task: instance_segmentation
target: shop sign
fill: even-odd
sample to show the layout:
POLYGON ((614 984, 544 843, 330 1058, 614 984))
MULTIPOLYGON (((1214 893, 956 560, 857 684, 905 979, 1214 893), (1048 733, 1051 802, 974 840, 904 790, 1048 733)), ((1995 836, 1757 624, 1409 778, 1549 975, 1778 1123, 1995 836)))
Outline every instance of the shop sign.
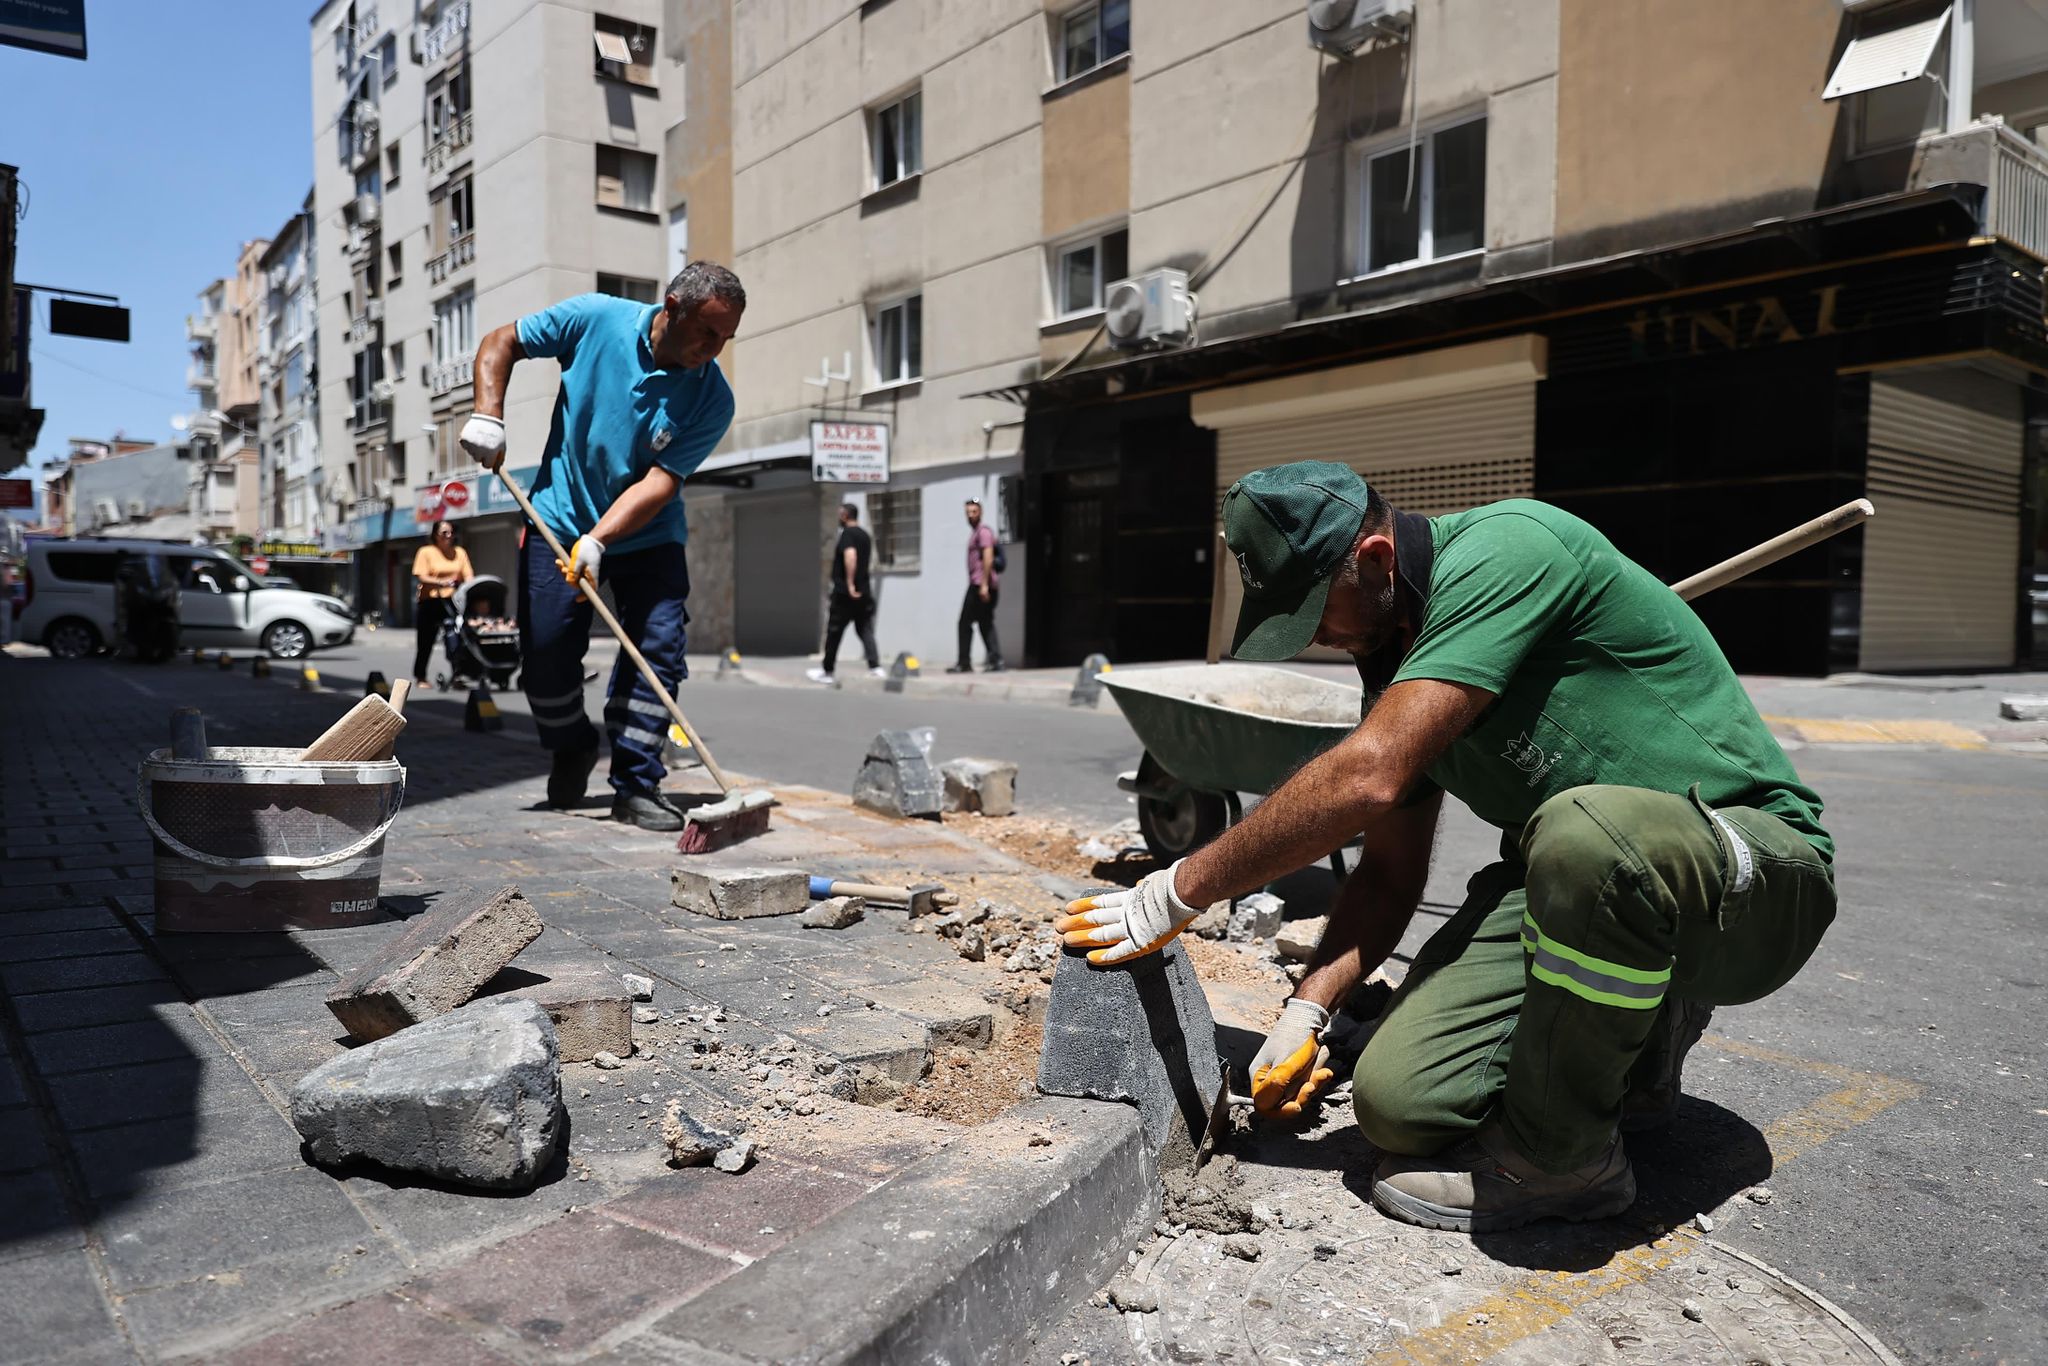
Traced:
POLYGON ((320 544, 313 542, 288 541, 277 539, 266 539, 258 544, 257 551, 260 555, 290 558, 326 558, 326 552, 320 544))
POLYGON ((440 483, 421 486, 417 492, 415 515, 416 523, 422 527, 429 527, 438 520, 456 520, 469 517, 476 511, 472 486, 468 480, 452 479, 440 483))
MULTIPOLYGON (((518 511, 518 504, 506 487, 503 480, 493 475, 479 477, 476 489, 475 511, 479 515, 518 511)), ((530 491, 540 472, 540 465, 506 471, 509 477, 517 481, 522 489, 530 491)))
POLYGON ((1840 283, 1790 294, 1772 294, 1694 307, 1666 305, 1636 309, 1626 323, 1632 359, 1641 360, 1751 350, 1827 336, 1857 328, 1862 319, 1850 320, 1843 315, 1840 283))
POLYGON ((811 457, 814 482, 835 483, 886 484, 889 478, 889 428, 881 423, 813 422, 810 426, 811 457))

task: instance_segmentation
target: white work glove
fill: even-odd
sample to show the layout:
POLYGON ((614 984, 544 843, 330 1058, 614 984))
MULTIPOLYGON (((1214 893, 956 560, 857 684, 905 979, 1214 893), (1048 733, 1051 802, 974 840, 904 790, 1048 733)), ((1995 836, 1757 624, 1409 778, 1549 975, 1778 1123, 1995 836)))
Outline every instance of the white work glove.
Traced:
POLYGON ((503 420, 474 412, 466 421, 459 435, 459 444, 486 471, 495 471, 503 461, 506 442, 503 420))
POLYGON ((1078 899, 1067 905, 1065 916, 1055 921, 1054 930, 1062 934, 1065 944, 1076 947, 1090 946, 1089 961, 1099 966, 1112 964, 1161 949, 1199 914, 1199 910, 1182 902, 1173 888, 1179 862, 1145 877, 1132 889, 1078 899))
POLYGON ((605 549, 604 544, 593 536, 586 535, 578 538, 571 548, 569 561, 556 560, 557 565, 567 582, 578 589, 577 601, 586 600, 585 584, 581 581, 587 576, 593 588, 599 581, 601 562, 605 549))
POLYGON ((1335 1075, 1320 1037, 1328 1029, 1331 1016, 1324 1007, 1302 998, 1290 998, 1251 1065, 1252 1097, 1255 1110, 1268 1116, 1295 1117, 1335 1075))

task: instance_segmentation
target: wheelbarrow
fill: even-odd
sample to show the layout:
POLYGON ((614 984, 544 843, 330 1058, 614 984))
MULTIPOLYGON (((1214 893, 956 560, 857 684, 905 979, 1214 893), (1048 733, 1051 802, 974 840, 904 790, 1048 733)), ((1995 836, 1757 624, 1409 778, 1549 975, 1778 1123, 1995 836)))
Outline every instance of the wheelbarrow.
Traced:
POLYGON ((1240 793, 1269 794, 1305 763, 1336 744, 1356 727, 1363 713, 1361 688, 1288 670, 1247 664, 1218 664, 1104 672, 1099 676, 1145 749, 1136 770, 1119 775, 1118 787, 1136 796, 1138 821, 1147 849, 1162 862, 1179 859, 1217 836, 1242 816, 1240 793))

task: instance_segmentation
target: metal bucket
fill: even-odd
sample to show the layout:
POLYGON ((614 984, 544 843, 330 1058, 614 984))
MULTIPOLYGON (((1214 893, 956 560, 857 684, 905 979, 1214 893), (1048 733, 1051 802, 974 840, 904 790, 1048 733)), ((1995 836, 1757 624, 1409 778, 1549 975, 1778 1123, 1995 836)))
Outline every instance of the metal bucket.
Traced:
POLYGON ((169 750, 156 750, 140 765, 137 807, 155 842, 155 901, 158 931, 237 932, 358 925, 381 919, 378 903, 384 839, 402 803, 405 772, 396 761, 301 763, 296 748, 213 747, 204 761, 174 759, 169 750))

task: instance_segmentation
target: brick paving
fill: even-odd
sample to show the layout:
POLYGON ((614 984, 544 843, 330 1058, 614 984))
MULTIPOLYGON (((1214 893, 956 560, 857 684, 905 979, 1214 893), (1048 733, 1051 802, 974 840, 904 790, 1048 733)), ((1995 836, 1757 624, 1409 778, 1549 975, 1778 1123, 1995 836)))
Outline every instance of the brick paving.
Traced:
MULTIPOLYGON (((818 1098, 825 1112, 807 1131, 768 1128, 744 1062, 784 1052, 914 1081, 938 1047, 985 1047, 1004 1013, 989 1000, 1013 985, 885 913, 842 931, 799 930, 790 919, 700 922, 668 906, 673 841, 603 820, 609 795, 572 814, 543 810, 544 761, 522 716, 491 736, 462 731, 460 697, 416 699, 398 753, 408 772, 405 806, 387 844, 383 923, 341 930, 159 936, 151 904, 150 844, 134 807, 137 760, 165 743, 172 708, 202 706, 213 745, 292 745, 319 733, 353 698, 343 679, 326 695, 210 668, 0 657, 0 839, 0 1361, 340 1361, 372 1343, 385 1359, 479 1362, 642 1358, 669 1350, 646 1331, 697 1293, 784 1247, 936 1148, 950 1125, 818 1098), (347 1045, 322 1000, 335 983, 449 887, 517 882, 549 926, 516 968, 595 964, 651 976, 659 1024, 636 1030, 637 1055, 616 1072, 564 1066, 571 1141, 541 1185, 523 1196, 479 1195, 362 1169, 330 1174, 305 1163, 284 1102, 293 1081, 347 1045), (671 1095, 705 1119, 762 1135, 762 1158, 743 1176, 665 1167, 655 1130, 671 1095)), ((818 792, 786 791, 771 835, 711 860, 793 862, 811 871, 871 880, 980 879, 1066 890, 937 825, 882 822, 818 792)))

